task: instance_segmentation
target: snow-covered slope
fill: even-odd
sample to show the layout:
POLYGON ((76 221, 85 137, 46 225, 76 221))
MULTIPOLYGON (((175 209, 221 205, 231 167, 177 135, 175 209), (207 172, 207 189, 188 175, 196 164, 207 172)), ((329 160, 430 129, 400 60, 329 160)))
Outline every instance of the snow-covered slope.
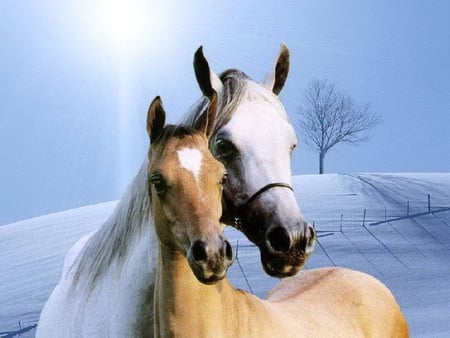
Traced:
MULTIPOLYGON (((365 174, 361 175, 313 175, 297 176, 293 179, 295 190, 300 206, 308 220, 314 222, 319 234, 319 242, 306 268, 334 265, 349 267, 370 273, 380 279, 390 287, 403 309, 408 319, 413 337, 447 337, 450 330, 450 196, 450 174, 365 174)), ((36 324, 40 310, 59 278, 65 253, 83 235, 98 228, 112 212, 116 202, 109 202, 44 216, 11 224, 0 226, 0 332, 17 330, 19 321, 22 328, 36 324)), ((265 275, 260 267, 258 250, 236 231, 227 227, 226 236, 233 242, 238 259, 229 272, 230 279, 237 287, 250 290, 262 297, 278 281, 265 275)), ((34 329, 22 336, 33 336, 34 329)))
POLYGON ((64 256, 73 244, 85 234, 97 229, 112 212, 116 202, 110 202, 52 214, 14 223, 0 227, 0 332, 13 330, 18 328, 18 320, 23 328, 37 322, 40 310, 60 277, 62 269, 64 256))

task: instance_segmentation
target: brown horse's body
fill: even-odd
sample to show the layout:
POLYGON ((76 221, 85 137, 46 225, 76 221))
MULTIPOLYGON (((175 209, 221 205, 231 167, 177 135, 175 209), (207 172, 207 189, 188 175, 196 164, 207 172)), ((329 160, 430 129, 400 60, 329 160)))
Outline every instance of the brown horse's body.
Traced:
POLYGON ((327 268, 303 271, 294 277, 283 280, 271 292, 267 300, 262 300, 251 294, 236 289, 225 279, 212 286, 201 284, 192 273, 184 256, 162 249, 157 275, 155 299, 156 327, 155 337, 339 337, 408 337, 408 328, 404 317, 393 295, 381 282, 366 274, 351 270, 339 268, 327 268))
POLYGON ((155 337, 339 337, 408 337, 408 331, 406 322, 394 297, 386 287, 373 277, 362 273, 345 269, 329 268, 302 272, 279 283, 264 301, 248 293, 234 289, 226 278, 226 272, 233 259, 231 244, 222 236, 223 226, 220 222, 222 189, 226 178, 225 167, 208 152, 207 139, 211 134, 211 126, 216 114, 216 97, 214 93, 208 107, 206 117, 198 121, 194 130, 184 127, 164 126, 165 113, 158 97, 150 105, 147 121, 147 129, 151 142, 148 171, 148 188, 158 242, 158 259, 155 282, 154 305, 154 333, 155 337))

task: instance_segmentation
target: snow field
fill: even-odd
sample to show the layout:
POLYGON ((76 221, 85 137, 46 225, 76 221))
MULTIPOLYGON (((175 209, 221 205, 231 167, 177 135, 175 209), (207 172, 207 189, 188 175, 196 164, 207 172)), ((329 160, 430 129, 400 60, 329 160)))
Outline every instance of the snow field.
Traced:
MULTIPOLYGON (((364 174, 350 175, 294 176, 293 183, 297 199, 306 219, 315 224, 319 237, 315 250, 306 265, 306 269, 333 265, 351 268, 369 273, 378 278, 390 288, 400 304, 408 320, 412 337, 448 337, 450 330, 450 205, 450 174, 364 174), (428 212, 427 194, 431 195, 431 213, 428 212), (408 200, 410 207, 407 215, 407 204, 408 200)), ((59 279, 65 254, 75 242, 85 234, 98 228, 113 211, 117 202, 108 202, 0 226, 0 337, 2 332, 17 330, 19 320, 23 328, 37 323, 41 308, 59 279)), ((229 278, 236 287, 251 291, 262 298, 279 280, 265 275, 259 261, 259 251, 240 233, 229 227, 224 232, 233 245, 237 259, 228 272, 229 278)), ((34 337, 34 329, 20 336, 34 337)))

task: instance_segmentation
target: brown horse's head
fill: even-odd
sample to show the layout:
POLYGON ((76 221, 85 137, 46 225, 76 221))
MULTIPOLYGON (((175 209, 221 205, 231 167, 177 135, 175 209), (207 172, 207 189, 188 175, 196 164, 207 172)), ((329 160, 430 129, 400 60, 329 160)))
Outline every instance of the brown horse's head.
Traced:
POLYGON ((211 105, 205 118, 198 121, 194 128, 182 126, 164 125, 165 115, 160 99, 156 98, 150 106, 147 121, 147 129, 151 142, 149 154, 148 178, 148 185, 156 231, 161 244, 173 251, 179 252, 186 257, 192 270, 199 281, 209 284, 225 277, 226 271, 232 262, 233 257, 231 245, 222 235, 223 226, 220 220, 222 210, 221 201, 225 170, 224 166, 212 156, 208 148, 208 139, 215 114, 215 105, 211 105))

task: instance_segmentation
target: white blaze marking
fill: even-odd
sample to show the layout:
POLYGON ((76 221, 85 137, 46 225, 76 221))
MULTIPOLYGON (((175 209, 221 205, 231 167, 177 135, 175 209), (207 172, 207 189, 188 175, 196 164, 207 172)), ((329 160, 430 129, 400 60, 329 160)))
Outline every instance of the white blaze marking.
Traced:
POLYGON ((197 149, 187 148, 178 151, 178 155, 179 161, 182 167, 191 172, 192 172, 193 175, 198 181, 201 168, 202 160, 202 156, 201 152, 197 149))

